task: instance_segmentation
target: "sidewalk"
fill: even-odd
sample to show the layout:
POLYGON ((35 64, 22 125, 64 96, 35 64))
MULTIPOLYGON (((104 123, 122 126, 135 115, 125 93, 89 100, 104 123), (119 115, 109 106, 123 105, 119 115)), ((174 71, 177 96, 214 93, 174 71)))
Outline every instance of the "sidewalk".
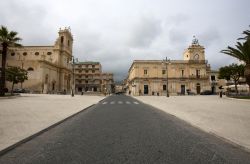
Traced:
POLYGON ((73 98, 69 95, 56 95, 34 94, 23 94, 19 97, 16 97, 8 99, 6 98, 0 99, 0 151, 14 144, 19 141, 28 137, 72 115, 82 110, 87 107, 92 105, 106 97, 102 96, 85 96, 75 95, 73 98))
POLYGON ((168 98, 162 96, 158 97, 154 96, 137 96, 135 98, 147 104, 149 104, 163 111, 173 115, 192 124, 193 125, 200 128, 205 131, 217 135, 245 148, 250 150, 250 101, 245 100, 245 101, 238 100, 225 98, 218 98, 218 96, 172 96, 168 98))

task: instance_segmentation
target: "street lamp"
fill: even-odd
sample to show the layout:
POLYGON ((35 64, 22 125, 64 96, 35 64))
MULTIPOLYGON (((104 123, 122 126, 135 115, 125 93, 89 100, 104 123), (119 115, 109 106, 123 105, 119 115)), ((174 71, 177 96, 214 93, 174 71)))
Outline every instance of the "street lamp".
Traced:
POLYGON ((168 59, 167 56, 165 60, 162 60, 165 62, 166 72, 166 97, 169 97, 168 82, 168 66, 166 66, 170 63, 170 59, 168 59))
POLYGON ((72 58, 72 79, 73 77, 72 81, 71 92, 71 96, 74 97, 75 91, 75 66, 74 68, 75 64, 75 60, 78 61, 78 60, 76 57, 75 59, 73 55, 72 58))

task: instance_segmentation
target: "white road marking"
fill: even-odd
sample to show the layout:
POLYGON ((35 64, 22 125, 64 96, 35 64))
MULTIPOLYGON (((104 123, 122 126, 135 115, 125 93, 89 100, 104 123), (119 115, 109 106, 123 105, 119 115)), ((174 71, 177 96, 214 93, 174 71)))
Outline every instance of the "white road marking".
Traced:
POLYGON ((115 102, 113 101, 111 101, 110 104, 115 104, 115 102))
POLYGON ((118 101, 118 104, 123 104, 123 102, 122 101, 118 101))
POLYGON ((134 102, 134 104, 140 104, 138 102, 134 102))
POLYGON ((127 101, 126 100, 126 104, 131 104, 131 102, 127 101))

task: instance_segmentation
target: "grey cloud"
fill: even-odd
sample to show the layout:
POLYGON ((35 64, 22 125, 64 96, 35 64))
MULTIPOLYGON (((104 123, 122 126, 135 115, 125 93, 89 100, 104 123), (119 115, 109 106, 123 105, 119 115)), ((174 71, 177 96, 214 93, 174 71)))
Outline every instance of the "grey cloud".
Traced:
POLYGON ((47 26, 49 24, 46 22, 44 22, 47 14, 46 9, 44 6, 39 6, 35 5, 35 6, 26 5, 25 1, 11 0, 13 1, 6 2, 8 1, 2 2, 1 3, 0 17, 4 21, 0 23, 6 26, 11 30, 16 31, 17 31, 22 39, 22 44, 27 45, 41 45, 54 44, 53 31, 48 29, 51 29, 51 27, 47 26))
POLYGON ((55 0, 32 1, 30 0, 2 0, 0 14, 0 24, 6 26, 11 30, 17 31, 23 39, 22 44, 27 45, 49 45, 53 44, 57 36, 57 32, 60 27, 71 26, 72 32, 74 36, 74 42, 73 55, 81 60, 92 60, 101 62, 104 71, 115 72, 115 80, 121 80, 127 76, 127 72, 133 60, 144 59, 164 59, 166 56, 172 59, 182 59, 182 52, 190 45, 193 35, 197 35, 201 45, 204 45, 206 49, 206 56, 213 69, 233 61, 234 59, 218 52, 228 45, 234 45, 236 40, 242 31, 248 28, 249 23, 249 13, 247 16, 247 9, 249 2, 245 0, 241 3, 233 2, 226 0, 221 0, 216 6, 208 0, 200 2, 193 0, 186 2, 162 0, 148 1, 140 0, 136 1, 132 0, 122 1, 112 0, 106 1, 84 0, 63 1, 55 0), (237 7, 237 12, 231 13, 233 7, 237 7), (234 18, 234 24, 231 23, 231 18, 234 18), (220 12, 223 6, 223 13, 220 12))
POLYGON ((218 31, 215 27, 212 27, 210 28, 204 32, 198 35, 198 39, 200 39, 203 44, 208 47, 212 45, 210 44, 216 44, 218 40, 219 42, 220 38, 220 35, 218 31))
POLYGON ((173 15, 168 17, 166 22, 172 25, 177 27, 178 26, 183 25, 183 23, 187 22, 189 20, 189 16, 181 13, 177 13, 179 14, 173 15))
POLYGON ((188 37, 184 30, 182 29, 173 28, 169 30, 169 41, 172 46, 179 45, 177 46, 181 45, 182 46, 186 44, 188 39, 188 37))
POLYGON ((130 35, 131 35, 129 42, 130 45, 134 47, 145 48, 145 47, 149 47, 156 37, 159 36, 162 30, 161 25, 161 21, 158 20, 153 18, 146 17, 139 19, 139 20, 135 25, 130 35))

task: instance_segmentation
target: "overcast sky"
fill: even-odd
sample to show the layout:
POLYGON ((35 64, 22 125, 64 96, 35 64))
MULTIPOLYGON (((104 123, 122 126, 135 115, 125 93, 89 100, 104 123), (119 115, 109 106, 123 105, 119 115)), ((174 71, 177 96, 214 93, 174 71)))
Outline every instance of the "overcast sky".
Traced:
POLYGON ((234 45, 237 38, 241 37, 242 31, 249 29, 250 19, 250 0, 0 0, 0 24, 6 26, 11 30, 18 32, 20 37, 23 38, 22 45, 53 45, 57 36, 58 29, 61 27, 66 27, 70 26, 74 39, 73 55, 81 61, 100 61, 104 71, 113 72, 116 80, 124 79, 133 60, 144 59, 154 59, 159 60, 163 59, 167 56, 171 59, 182 59, 183 52, 191 43, 193 35, 197 37, 200 44, 206 48, 206 58, 211 65, 213 70, 223 66, 237 61, 233 58, 221 53, 220 50, 224 49, 229 45, 234 45))

